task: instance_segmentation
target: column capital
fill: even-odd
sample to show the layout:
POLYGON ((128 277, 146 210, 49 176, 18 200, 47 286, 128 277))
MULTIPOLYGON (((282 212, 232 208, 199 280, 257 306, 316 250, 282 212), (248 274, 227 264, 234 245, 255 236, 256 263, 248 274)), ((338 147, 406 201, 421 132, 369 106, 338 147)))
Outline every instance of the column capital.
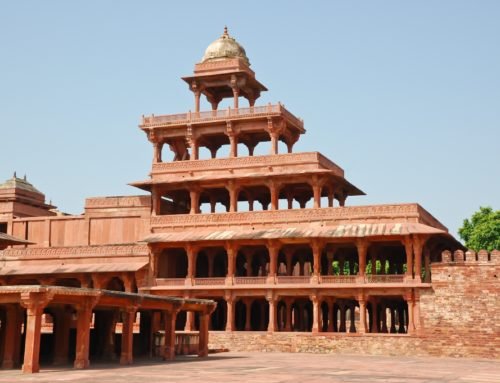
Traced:
POLYGON ((53 298, 54 294, 53 292, 24 292, 20 294, 20 305, 26 309, 30 312, 42 311, 53 298))
POLYGON ((276 301, 278 297, 276 293, 272 290, 268 290, 266 293, 266 300, 269 302, 274 302, 276 301))

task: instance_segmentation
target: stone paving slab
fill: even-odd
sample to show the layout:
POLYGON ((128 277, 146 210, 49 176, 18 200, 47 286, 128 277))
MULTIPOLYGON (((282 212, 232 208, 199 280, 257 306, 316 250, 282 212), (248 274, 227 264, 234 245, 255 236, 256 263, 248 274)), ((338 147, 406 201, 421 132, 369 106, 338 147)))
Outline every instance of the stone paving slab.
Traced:
POLYGON ((75 370, 70 368, 56 369, 43 365, 40 373, 31 375, 23 374, 18 370, 0 370, 0 383, 45 382, 54 383, 58 382, 133 383, 153 383, 200 382, 207 383, 218 382, 285 383, 350 382, 360 383, 379 382, 392 383, 396 382, 415 383, 445 382, 462 383, 472 382, 487 383, 500 382, 500 361, 486 360, 439 358, 368 356, 356 356, 328 354, 270 353, 241 353, 231 352, 211 355, 207 358, 201 359, 194 357, 179 357, 175 362, 140 362, 128 367, 121 367, 116 364, 95 364, 86 370, 75 370))

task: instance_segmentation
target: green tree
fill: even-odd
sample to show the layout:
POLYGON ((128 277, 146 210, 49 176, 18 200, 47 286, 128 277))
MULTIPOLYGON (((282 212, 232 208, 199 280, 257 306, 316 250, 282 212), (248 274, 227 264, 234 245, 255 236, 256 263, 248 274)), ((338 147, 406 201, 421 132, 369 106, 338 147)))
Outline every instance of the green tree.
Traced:
POLYGON ((475 212, 470 219, 465 219, 462 226, 458 231, 459 235, 465 242, 467 248, 477 251, 484 249, 491 251, 495 249, 500 249, 500 210, 495 211, 490 207, 480 207, 479 211, 475 212))

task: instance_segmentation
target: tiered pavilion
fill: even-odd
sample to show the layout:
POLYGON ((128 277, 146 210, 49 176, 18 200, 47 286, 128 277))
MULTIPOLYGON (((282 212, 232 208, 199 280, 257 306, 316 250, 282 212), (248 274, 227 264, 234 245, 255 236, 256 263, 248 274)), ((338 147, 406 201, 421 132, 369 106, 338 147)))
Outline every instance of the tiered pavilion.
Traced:
MULTIPOLYGON (((365 194, 346 179, 343 169, 318 152, 294 153, 294 145, 305 132, 303 121, 292 114, 281 103, 256 106, 255 102, 266 88, 256 78, 244 49, 226 31, 211 44, 192 75, 183 78, 194 95, 194 109, 184 114, 143 116, 140 126, 153 146, 153 162, 149 179, 131 184, 150 193, 146 196, 87 198, 84 215, 64 216, 55 213, 53 206, 31 196, 31 200, 16 194, 17 189, 29 190, 28 182, 14 177, 0 188, 0 227, 13 246, 3 251, 0 281, 15 293, 14 285, 38 285, 120 291, 124 294, 144 293, 149 297, 175 297, 185 303, 182 310, 166 310, 166 316, 140 315, 141 324, 148 322, 148 331, 155 334, 174 320, 177 331, 204 331, 204 325, 215 331, 296 331, 318 333, 377 333, 416 334, 423 331, 419 311, 420 292, 432 287, 431 262, 439 260, 443 249, 455 250, 462 247, 438 220, 417 204, 346 206, 348 197, 365 194), (202 97, 206 98, 212 110, 200 111, 202 97), (221 101, 232 98, 232 107, 219 108, 221 101), (217 308, 204 301, 200 297, 217 301, 217 308), (267 146, 268 154, 259 156, 261 146, 267 146), (23 214, 13 214, 24 204, 23 214), (169 149, 173 160, 165 161, 169 149), (240 106, 242 96, 249 106, 240 106)), ((114 334, 118 323, 125 327, 137 319, 103 315, 104 334, 114 334)), ((22 295, 16 295, 15 302, 22 302, 22 295)), ((53 334, 57 337, 57 322, 53 334)))

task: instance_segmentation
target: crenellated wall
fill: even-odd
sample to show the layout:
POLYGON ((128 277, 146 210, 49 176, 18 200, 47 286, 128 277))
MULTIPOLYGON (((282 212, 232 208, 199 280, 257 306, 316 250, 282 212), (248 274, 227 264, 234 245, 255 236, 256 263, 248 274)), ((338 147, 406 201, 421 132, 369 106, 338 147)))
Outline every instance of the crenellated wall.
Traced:
POLYGON ((421 329, 416 335, 376 334, 322 333, 315 334, 307 333, 279 332, 274 333, 260 332, 210 332, 210 347, 218 349, 225 348, 236 351, 264 351, 305 352, 387 355, 449 356, 453 357, 500 358, 500 286, 498 279, 500 272, 500 251, 496 250, 490 253, 483 251, 477 253, 457 251, 453 254, 449 252, 443 252, 443 262, 432 264, 432 288, 420 291, 420 313, 421 329))

